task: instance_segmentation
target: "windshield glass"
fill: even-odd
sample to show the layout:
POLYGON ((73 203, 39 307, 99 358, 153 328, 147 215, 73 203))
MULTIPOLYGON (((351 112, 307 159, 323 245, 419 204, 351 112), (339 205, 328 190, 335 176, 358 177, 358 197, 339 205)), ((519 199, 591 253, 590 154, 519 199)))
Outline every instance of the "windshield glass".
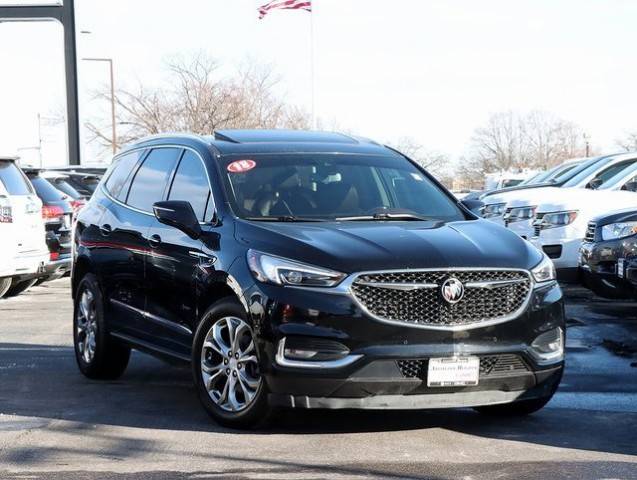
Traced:
MULTIPOLYGON (((582 164, 576 169, 565 175, 571 175, 569 180, 562 185, 564 187, 577 187, 584 186, 596 172, 613 161, 614 157, 610 156, 606 157, 598 157, 582 164)), ((560 176, 557 181, 561 178, 560 176)))
POLYGON ((626 183, 632 179, 637 173, 637 163, 635 163, 616 174, 603 183, 599 188, 601 190, 603 189, 608 190, 619 189, 626 183))
POLYGON ((449 221, 466 219, 462 212, 452 199, 441 190, 421 171, 408 161, 397 157, 329 154, 280 154, 274 155, 229 156, 221 166, 225 185, 232 208, 239 217, 253 219, 276 219, 280 217, 295 219, 333 220, 337 218, 368 216, 395 215, 396 219, 410 216, 449 221))

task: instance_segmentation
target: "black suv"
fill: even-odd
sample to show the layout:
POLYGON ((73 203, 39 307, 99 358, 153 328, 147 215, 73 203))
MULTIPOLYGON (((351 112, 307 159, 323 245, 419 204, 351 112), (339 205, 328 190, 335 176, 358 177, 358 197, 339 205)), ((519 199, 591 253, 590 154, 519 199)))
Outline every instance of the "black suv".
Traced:
POLYGON ((562 377, 565 327, 562 295, 551 260, 514 233, 475 216, 428 173, 400 153, 368 140, 318 131, 219 131, 213 136, 163 136, 146 139, 119 154, 77 222, 74 238, 74 342, 78 367, 89 378, 112 379, 123 375, 132 348, 191 364, 194 381, 203 406, 218 422, 243 427, 259 421, 274 407, 321 408, 414 409, 470 406, 492 414, 527 414, 542 408, 555 392, 562 377))

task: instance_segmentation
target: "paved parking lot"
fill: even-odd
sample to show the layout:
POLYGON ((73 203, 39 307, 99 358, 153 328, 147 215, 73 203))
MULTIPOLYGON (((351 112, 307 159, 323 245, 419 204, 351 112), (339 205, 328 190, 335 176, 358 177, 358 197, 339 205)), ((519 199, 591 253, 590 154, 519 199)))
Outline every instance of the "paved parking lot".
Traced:
POLYGON ((593 299, 585 290, 570 289, 567 370, 560 392, 544 411, 525 419, 492 419, 468 410, 420 412, 285 412, 272 427, 254 432, 229 431, 214 424, 200 408, 191 385, 189 369, 168 366, 145 355, 134 354, 126 374, 118 381, 102 383, 87 380, 78 373, 72 353, 71 330, 71 305, 67 279, 40 286, 17 298, 0 301, 0 479, 204 479, 211 478, 252 479, 297 478, 302 479, 380 478, 483 479, 503 478, 526 479, 637 479, 637 305, 593 299))

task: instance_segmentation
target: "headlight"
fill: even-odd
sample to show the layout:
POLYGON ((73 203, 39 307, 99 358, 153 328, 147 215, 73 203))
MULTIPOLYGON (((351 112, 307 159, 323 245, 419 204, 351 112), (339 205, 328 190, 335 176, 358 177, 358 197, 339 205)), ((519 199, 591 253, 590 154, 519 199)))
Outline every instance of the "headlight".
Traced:
POLYGON ((483 207, 482 212, 482 217, 487 218, 499 217, 503 215, 505 211, 506 207, 506 203, 499 203, 495 204, 487 204, 483 207))
POLYGON ((528 206, 526 207, 516 207, 511 209, 505 216, 505 218, 509 223, 526 220, 532 220, 535 216, 535 212, 538 206, 528 206))
POLYGON ((537 283, 541 283, 556 280, 556 272, 555 267, 551 259, 543 253, 543 258, 541 262, 535 267, 531 271, 534 278, 537 283))
POLYGON ((264 282, 273 283, 279 285, 287 285, 317 287, 333 287, 342 281, 346 276, 345 274, 300 263, 295 261, 269 255, 250 249, 247 253, 247 259, 250 269, 257 280, 264 282))
POLYGON ((637 234, 637 222, 624 222, 622 223, 616 223, 607 225, 602 227, 602 240, 611 240, 618 239, 626 237, 637 234))
POLYGON ((541 219, 536 220, 536 224, 540 226, 542 230, 545 229, 561 227, 566 226, 574 222, 578 215, 578 211, 564 211, 562 212, 558 212, 548 213, 544 215, 541 219))

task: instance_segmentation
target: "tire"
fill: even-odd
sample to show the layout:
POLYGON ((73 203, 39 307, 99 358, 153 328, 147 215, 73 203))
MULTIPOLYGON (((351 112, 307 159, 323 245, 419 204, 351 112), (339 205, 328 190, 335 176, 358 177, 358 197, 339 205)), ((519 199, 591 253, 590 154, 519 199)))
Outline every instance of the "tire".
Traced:
POLYGON ((23 281, 22 282, 12 283, 10 288, 5 292, 5 297, 15 297, 31 288, 37 281, 37 279, 31 279, 23 281))
POLYGON ((77 363, 82 374, 89 378, 99 380, 111 380, 119 378, 124 372, 128 364, 130 356, 130 348, 120 343, 109 335, 104 316, 103 299, 97 278, 92 274, 88 273, 80 280, 75 298, 73 325, 74 350, 77 363))
POLYGON ((217 302, 204 313, 194 336, 192 352, 192 366, 193 378, 199 399, 210 416, 218 423, 233 428, 249 428, 266 421, 271 411, 268 401, 266 384, 259 370, 256 345, 252 329, 248 322, 243 308, 235 299, 228 297, 217 302), (232 341, 237 336, 238 340, 232 341))
POLYGON ((563 373, 563 368, 562 368, 551 389, 549 394, 543 397, 533 399, 517 401, 512 403, 496 405, 491 405, 473 408, 479 413, 492 416, 505 417, 509 417, 524 416, 532 414, 540 410, 549 403, 558 389, 563 373))
POLYGON ((12 282, 12 281, 11 277, 2 277, 4 278, 0 278, 0 298, 3 298, 8 290, 10 289, 12 282))

